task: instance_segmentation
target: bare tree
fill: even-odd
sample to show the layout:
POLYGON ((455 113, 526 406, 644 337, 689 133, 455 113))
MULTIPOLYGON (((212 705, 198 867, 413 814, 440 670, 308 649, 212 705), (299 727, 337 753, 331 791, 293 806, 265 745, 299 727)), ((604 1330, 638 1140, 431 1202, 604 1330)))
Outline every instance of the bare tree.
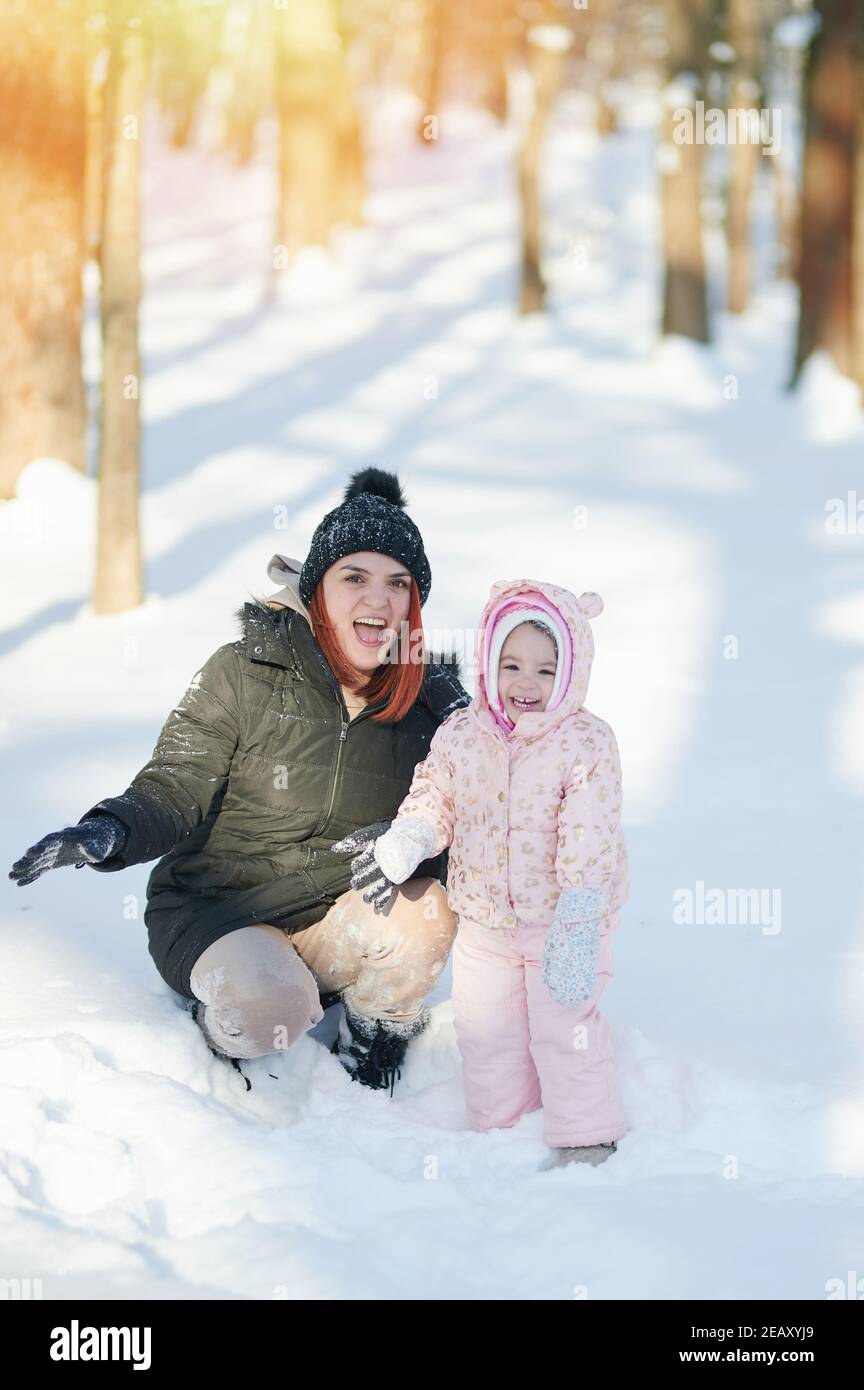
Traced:
POLYGON ((851 242, 851 325, 853 336, 851 343, 851 373, 864 394, 864 10, 858 16, 854 60, 856 75, 857 109, 856 114, 856 152, 854 158, 853 217, 853 238, 851 242))
POLYGON ((254 0, 238 16, 245 21, 241 31, 238 24, 229 33, 234 46, 229 53, 231 60, 231 89, 226 124, 226 144, 238 164, 243 165, 250 161, 254 150, 255 134, 260 116, 272 101, 273 78, 271 9, 254 0))
POLYGON ((858 13, 854 50, 857 98, 853 207, 852 275, 853 279, 852 374, 864 393, 864 9, 858 13))
POLYGON ((171 142, 177 148, 187 147, 192 139, 195 122, 213 70, 220 58, 220 47, 227 6, 223 0, 219 3, 203 3, 199 0, 180 4, 174 3, 160 4, 153 15, 155 48, 159 55, 154 74, 155 91, 171 142))
POLYGON ((546 286, 542 271, 542 203, 540 185, 540 166, 542 149, 548 123, 560 89, 566 57, 573 43, 572 31, 558 20, 556 8, 551 0, 545 7, 544 22, 533 25, 526 32, 529 69, 533 80, 534 104, 518 151, 518 179, 522 217, 522 264, 520 312, 526 314, 542 310, 545 304, 546 286))
POLYGON ((0 497, 13 497, 20 472, 37 456, 59 457, 78 470, 85 471, 86 407, 81 367, 82 275, 84 256, 84 202, 86 123, 85 87, 84 0, 0 0, 0 191, 4 211, 0 223, 0 497))
POLYGON ((520 24, 516 13, 518 0, 482 0, 478 11, 481 22, 480 43, 480 55, 483 66, 483 99, 485 107, 500 121, 506 121, 508 114, 508 71, 520 24))
MULTIPOLYGON (((776 275, 782 279, 792 279, 796 273, 799 243, 800 191, 794 154, 789 154, 793 143, 784 139, 782 147, 775 150, 770 160, 776 234, 776 275)), ((804 66, 800 45, 779 21, 783 16, 783 0, 774 0, 769 21, 774 25, 767 50, 766 73, 769 104, 782 113, 784 122, 801 104, 804 66)))
POLYGON ((612 133, 617 129, 618 116, 613 97, 614 88, 621 75, 621 46, 619 29, 622 21, 620 0, 596 0, 585 16, 591 15, 591 25, 587 49, 593 70, 596 101, 596 133, 603 135, 612 133))
POLYGON ((697 135, 695 120, 689 134, 680 116, 695 112, 697 102, 704 99, 705 75, 713 14, 712 0, 666 0, 667 42, 667 86, 662 133, 661 193, 664 258, 664 278, 662 328, 663 334, 680 334, 702 342, 709 341, 707 290, 703 242, 701 204, 704 147, 697 135))
POLYGON ((357 225, 362 221, 363 183, 360 123, 333 0, 303 0, 302 6, 289 1, 274 6, 276 49, 276 100, 280 139, 278 220, 275 240, 287 264, 301 247, 308 245, 328 245, 335 225, 344 222, 357 225))
POLYGON ((806 130, 801 213, 801 243, 798 269, 800 307, 792 386, 797 382, 805 362, 817 347, 828 351, 841 373, 852 374, 852 256, 855 150, 860 95, 856 87, 856 64, 859 0, 816 0, 815 8, 822 24, 811 42, 806 81, 806 130))
POLYGON ((437 119, 439 115, 444 63, 448 37, 448 8, 445 0, 425 0, 422 21, 422 38, 417 83, 421 104, 421 110, 417 134, 422 143, 433 143, 437 135, 437 119))
POLYGON ((87 8, 86 37, 86 167, 84 205, 85 211, 85 257, 98 261, 102 222, 102 169, 105 83, 108 57, 107 6, 111 0, 86 0, 87 8))
POLYGON ((151 43, 144 22, 145 0, 111 0, 105 106, 103 170, 103 224, 100 252, 101 284, 102 377, 97 549, 93 596, 94 611, 101 614, 123 611, 140 603, 144 597, 139 523, 140 365, 138 337, 138 317, 141 288, 140 259, 140 138, 150 71, 151 43))
POLYGON ((761 128, 760 115, 763 93, 762 67, 763 53, 762 16, 759 8, 749 0, 727 0, 728 34, 734 53, 729 105, 730 119, 736 122, 736 139, 728 144, 730 162, 726 222, 728 261, 727 306, 730 312, 741 313, 747 308, 750 294, 750 228, 752 193, 761 155, 761 128))

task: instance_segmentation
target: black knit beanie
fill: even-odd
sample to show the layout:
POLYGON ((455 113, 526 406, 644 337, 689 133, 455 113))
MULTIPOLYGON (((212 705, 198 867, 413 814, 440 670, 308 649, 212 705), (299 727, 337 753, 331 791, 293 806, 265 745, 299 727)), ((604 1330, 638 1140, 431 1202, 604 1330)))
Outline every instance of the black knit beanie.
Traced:
POLYGON ((329 567, 345 555, 364 551, 375 552, 390 556, 407 567, 417 583, 421 606, 425 601, 431 589, 431 572, 418 528, 404 510, 406 501, 397 475, 371 466, 352 475, 340 505, 326 514, 314 532, 308 553, 300 572, 299 593, 308 607, 315 588, 329 567))

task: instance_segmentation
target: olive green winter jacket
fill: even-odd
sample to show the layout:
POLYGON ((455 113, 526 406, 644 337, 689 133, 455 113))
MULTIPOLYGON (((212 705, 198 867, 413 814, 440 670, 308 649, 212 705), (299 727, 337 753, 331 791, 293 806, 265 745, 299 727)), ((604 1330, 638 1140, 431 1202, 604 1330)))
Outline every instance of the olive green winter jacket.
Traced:
MULTIPOLYGON (((370 717, 384 702, 366 707, 350 723, 341 692, 302 612, 247 602, 239 613, 243 637, 218 649, 204 665, 164 724, 151 757, 122 795, 98 802, 82 819, 105 810, 119 818, 130 832, 121 852, 93 868, 106 873, 159 857, 148 881, 146 916, 151 956, 170 986, 191 997, 189 974, 199 954, 227 931, 263 920, 291 930, 320 921, 337 897, 349 887, 350 854, 333 855, 328 848, 352 829, 394 816, 439 724, 452 710, 468 703, 454 658, 429 660, 420 697, 402 721, 384 724, 370 717)), ((446 855, 420 865, 414 875, 446 879, 446 855)))

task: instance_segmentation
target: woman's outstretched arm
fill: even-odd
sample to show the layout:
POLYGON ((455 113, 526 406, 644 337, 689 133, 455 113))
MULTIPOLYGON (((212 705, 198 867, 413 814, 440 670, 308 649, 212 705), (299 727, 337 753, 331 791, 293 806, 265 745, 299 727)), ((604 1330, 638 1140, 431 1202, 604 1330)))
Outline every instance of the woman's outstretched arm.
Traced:
POLYGON ((121 795, 104 799, 88 809, 68 835, 79 831, 91 837, 94 824, 119 822, 125 831, 125 841, 120 835, 104 837, 111 852, 98 862, 73 850, 52 856, 36 855, 36 845, 23 857, 39 864, 39 872, 83 859, 97 870, 110 872, 163 856, 196 829, 208 813, 215 796, 223 788, 238 741, 240 722, 240 657, 232 643, 218 649, 193 678, 177 706, 168 714, 150 759, 121 795))
POLYGON ((219 648, 193 678, 184 695, 166 719, 150 759, 120 796, 102 800, 84 814, 83 820, 103 810, 115 816, 127 826, 130 834, 121 852, 93 867, 106 872, 161 857, 194 831, 206 816, 215 796, 224 787, 239 738, 241 702, 240 657, 233 643, 219 648))

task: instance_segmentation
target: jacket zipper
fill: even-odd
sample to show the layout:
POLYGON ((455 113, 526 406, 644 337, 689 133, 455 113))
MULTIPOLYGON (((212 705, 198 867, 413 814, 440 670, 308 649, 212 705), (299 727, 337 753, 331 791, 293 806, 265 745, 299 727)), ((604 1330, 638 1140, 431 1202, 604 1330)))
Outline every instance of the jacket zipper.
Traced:
POLYGON ((328 822, 334 805, 337 787, 343 747, 347 737, 348 723, 343 719, 341 726, 335 767, 332 782, 329 805, 322 821, 314 833, 318 834, 328 822))
MULTIPOLYGON (((326 664, 322 660, 321 665, 331 684, 339 704, 341 715, 341 723, 336 762, 333 775, 329 805, 323 819, 312 833, 318 835, 330 818, 335 800, 342 757, 343 748, 347 739, 349 725, 348 712, 339 686, 326 664)), ((368 713, 373 712, 368 707, 358 714, 353 722, 357 723, 368 713)))

